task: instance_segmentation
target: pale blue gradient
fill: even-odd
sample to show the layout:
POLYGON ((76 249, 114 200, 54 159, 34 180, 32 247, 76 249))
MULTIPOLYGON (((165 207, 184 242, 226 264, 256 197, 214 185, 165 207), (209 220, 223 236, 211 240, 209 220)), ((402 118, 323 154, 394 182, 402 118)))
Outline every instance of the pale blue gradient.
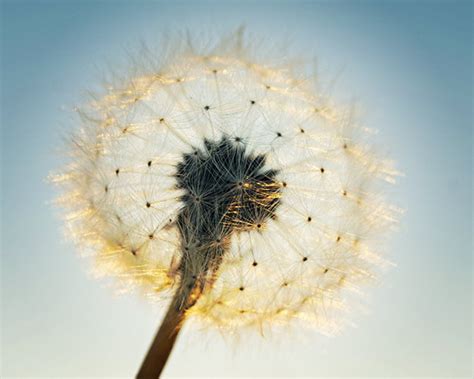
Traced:
POLYGON ((341 101, 354 99, 365 112, 367 125, 380 131, 377 137, 381 150, 394 158, 405 176, 389 195, 406 212, 390 246, 390 258, 397 263, 376 288, 369 289, 371 313, 354 316, 358 328, 350 328, 341 336, 331 339, 311 333, 305 342, 292 339, 278 345, 255 343, 258 338, 244 337, 237 348, 211 336, 204 342, 185 330, 165 372, 171 376, 461 376, 472 377, 472 95, 472 5, 469 1, 277 2, 264 1, 218 2, 34 2, 2 2, 2 377, 133 376, 160 321, 152 307, 137 296, 114 297, 105 286, 87 277, 87 262, 76 257, 72 244, 64 241, 60 223, 50 203, 55 193, 44 178, 61 164, 62 136, 71 126, 67 110, 82 99, 81 92, 96 85, 103 66, 124 58, 124 50, 142 39, 150 40, 164 30, 210 30, 219 33, 245 24, 250 32, 278 41, 290 36, 294 50, 317 55, 323 78, 337 78, 334 93, 341 101))

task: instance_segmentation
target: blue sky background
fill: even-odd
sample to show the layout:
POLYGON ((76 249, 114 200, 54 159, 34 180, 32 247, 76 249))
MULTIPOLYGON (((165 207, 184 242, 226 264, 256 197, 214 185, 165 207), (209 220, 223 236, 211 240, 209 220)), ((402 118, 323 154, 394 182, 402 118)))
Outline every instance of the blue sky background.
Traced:
POLYGON ((3 1, 1 10, 2 240, 1 280, 2 342, 2 377, 133 376, 159 323, 157 311, 138 296, 119 297, 87 275, 88 262, 78 258, 61 233, 61 223, 50 203, 55 193, 44 178, 61 164, 62 135, 71 127, 69 108, 81 101, 83 91, 96 85, 104 63, 124 59, 124 50, 142 39, 150 41, 163 30, 210 30, 220 34, 245 23, 249 31, 278 41, 290 35, 293 49, 316 56, 326 79, 336 78, 335 96, 342 100, 355 99, 365 114, 367 126, 380 130, 377 140, 382 150, 395 159, 405 176, 389 193, 394 202, 406 210, 398 233, 393 236, 389 255, 398 266, 387 273, 377 288, 369 289, 370 313, 355 316, 356 326, 335 339, 309 333, 305 342, 290 338, 277 346, 245 336, 237 347, 210 336, 201 340, 185 330, 164 373, 171 376, 472 376, 472 3, 467 1, 304 1, 179 2, 3 1))

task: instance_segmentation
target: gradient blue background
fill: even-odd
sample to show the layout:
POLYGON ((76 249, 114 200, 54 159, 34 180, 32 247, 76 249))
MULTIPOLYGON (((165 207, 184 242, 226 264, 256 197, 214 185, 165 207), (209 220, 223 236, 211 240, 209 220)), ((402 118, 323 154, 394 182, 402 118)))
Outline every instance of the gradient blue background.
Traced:
POLYGON ((256 338, 244 337, 236 347, 216 338, 199 339, 184 331, 165 373, 176 376, 472 376, 472 328, 472 4, 467 1, 404 1, 304 2, 291 1, 191 2, 45 2, 1 2, 2 143, 2 377, 133 376, 158 325, 157 311, 137 296, 115 297, 107 287, 87 277, 87 262, 78 258, 61 233, 61 225, 50 203, 55 193, 44 178, 61 164, 62 135, 72 126, 68 109, 82 100, 82 91, 95 86, 105 63, 124 59, 124 49, 142 39, 150 41, 163 30, 199 30, 228 31, 243 23, 252 32, 278 41, 290 34, 294 50, 317 55, 323 77, 337 79, 333 95, 342 100, 355 99, 365 113, 368 126, 381 130, 377 140, 383 151, 395 159, 405 176, 389 195, 406 212, 390 246, 390 258, 397 263, 377 288, 369 289, 371 313, 354 317, 358 326, 333 339, 310 333, 306 342, 291 339, 278 345, 258 343, 256 338))

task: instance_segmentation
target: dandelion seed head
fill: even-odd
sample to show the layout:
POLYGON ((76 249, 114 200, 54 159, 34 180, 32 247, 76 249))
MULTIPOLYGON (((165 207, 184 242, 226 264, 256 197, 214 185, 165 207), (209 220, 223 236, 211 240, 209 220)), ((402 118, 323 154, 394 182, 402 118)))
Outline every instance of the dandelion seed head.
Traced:
POLYGON ((179 44, 167 60, 153 61, 151 66, 105 86, 104 92, 78 110, 82 125, 74 136, 70 163, 57 178, 64 192, 60 201, 65 210, 68 228, 80 249, 93 252, 97 269, 101 274, 118 277, 123 287, 129 289, 139 286, 153 300, 164 299, 168 290, 179 287, 194 293, 186 307, 189 316, 219 328, 251 327, 261 331, 266 325, 285 325, 296 320, 326 333, 335 332, 342 323, 346 293, 373 278, 383 260, 378 249, 379 243, 396 218, 395 211, 385 203, 380 190, 382 182, 392 182, 395 174, 389 163, 377 157, 369 146, 364 129, 357 125, 350 111, 337 108, 318 91, 311 78, 306 78, 290 64, 260 57, 251 46, 243 46, 241 35, 237 34, 207 50, 179 44))

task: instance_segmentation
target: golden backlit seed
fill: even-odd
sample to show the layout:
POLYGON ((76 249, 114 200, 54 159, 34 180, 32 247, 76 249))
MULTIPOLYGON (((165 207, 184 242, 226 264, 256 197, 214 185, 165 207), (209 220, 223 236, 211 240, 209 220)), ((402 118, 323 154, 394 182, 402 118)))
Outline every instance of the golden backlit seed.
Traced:
POLYGON ((263 329, 277 313, 282 324, 299 318, 325 332, 337 329, 341 316, 337 304, 344 301, 344 287, 349 283, 356 288, 364 278, 372 276, 382 259, 374 258, 379 246, 374 244, 397 217, 383 201, 378 188, 384 178, 392 179, 393 171, 384 160, 366 151, 364 138, 348 119, 348 112, 334 108, 322 95, 300 79, 299 66, 270 61, 255 62, 253 51, 247 51, 237 35, 218 47, 201 53, 177 43, 166 65, 150 71, 137 67, 128 79, 104 88, 105 95, 96 95, 87 106, 80 108, 86 123, 74 138, 73 159, 61 175, 68 228, 83 250, 95 252, 97 272, 123 279, 124 290, 131 290, 131 283, 143 287, 148 299, 161 300, 180 286, 198 292, 189 282, 202 284, 202 292, 190 311, 202 323, 232 329, 245 325, 263 329), (197 170, 204 165, 214 165, 223 176, 233 160, 249 154, 261 155, 265 161, 262 166, 274 175, 274 182, 256 174, 249 180, 255 163, 240 166, 215 192, 232 199, 223 214, 207 193, 220 178, 206 174, 193 184, 192 194, 177 186, 177 168, 186 155, 191 168, 197 170), (225 135, 235 154, 225 160, 210 150, 225 135), (262 203, 270 202, 273 197, 278 199, 278 207, 264 215, 262 203), (362 187, 365 201, 355 198, 362 187), (182 210, 191 203, 194 208, 186 214, 182 210), (351 207, 353 198, 359 207, 351 207), (185 272, 183 262, 191 268, 185 272), (373 185, 376 190, 364 192, 373 185))

